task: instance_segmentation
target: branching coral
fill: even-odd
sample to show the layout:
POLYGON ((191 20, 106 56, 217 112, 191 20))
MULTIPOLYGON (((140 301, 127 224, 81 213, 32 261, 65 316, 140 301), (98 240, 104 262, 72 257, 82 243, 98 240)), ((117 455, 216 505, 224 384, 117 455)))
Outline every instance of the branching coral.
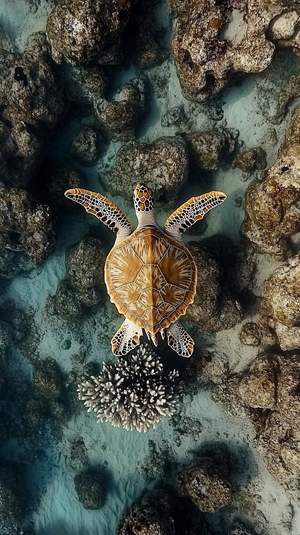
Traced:
POLYGON ((114 426, 122 426, 128 430, 146 431, 151 427, 155 428, 157 424, 164 416, 174 414, 179 395, 178 372, 174 370, 167 374, 163 374, 163 367, 158 356, 148 347, 141 346, 135 354, 127 355, 115 363, 104 364, 98 377, 92 377, 82 382, 78 387, 79 400, 83 400, 87 410, 96 412, 98 421, 108 421, 114 426))

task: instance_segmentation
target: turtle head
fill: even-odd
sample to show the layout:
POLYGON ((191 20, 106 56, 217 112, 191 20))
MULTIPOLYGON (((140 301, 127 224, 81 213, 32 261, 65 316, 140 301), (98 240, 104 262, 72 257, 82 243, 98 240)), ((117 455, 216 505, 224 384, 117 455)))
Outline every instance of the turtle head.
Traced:
POLYGON ((144 224, 150 224, 154 221, 154 206, 153 193, 151 189, 146 186, 142 184, 138 184, 135 189, 133 197, 134 199, 134 205, 136 213, 139 223, 144 224))

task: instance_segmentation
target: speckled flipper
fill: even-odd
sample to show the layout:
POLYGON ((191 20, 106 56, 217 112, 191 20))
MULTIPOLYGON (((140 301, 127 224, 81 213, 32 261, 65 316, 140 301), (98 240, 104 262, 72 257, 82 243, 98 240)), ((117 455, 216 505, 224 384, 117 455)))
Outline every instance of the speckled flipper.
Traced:
POLYGON ((111 341, 112 351, 115 356, 123 356, 140 344, 140 336, 142 336, 142 329, 138 327, 131 321, 125 318, 125 320, 111 341))
POLYGON ((227 197, 223 192, 217 191, 212 191, 197 197, 193 197, 183 204, 167 218, 165 225, 165 229, 168 234, 180 241, 182 233, 184 232, 195 223, 203 218, 208 211, 224 202, 227 197))
POLYGON ((167 341, 169 346, 180 356, 188 358, 192 355, 194 348, 194 342, 193 340, 180 323, 181 322, 177 321, 171 324, 167 329, 167 341))
POLYGON ((66 197, 82 205, 88 213, 95 215, 95 216, 112 230, 118 234, 118 241, 130 235, 132 231, 132 227, 130 221, 120 208, 109 199, 99 193, 89 191, 84 189, 77 188, 75 189, 70 189, 65 192, 66 197))

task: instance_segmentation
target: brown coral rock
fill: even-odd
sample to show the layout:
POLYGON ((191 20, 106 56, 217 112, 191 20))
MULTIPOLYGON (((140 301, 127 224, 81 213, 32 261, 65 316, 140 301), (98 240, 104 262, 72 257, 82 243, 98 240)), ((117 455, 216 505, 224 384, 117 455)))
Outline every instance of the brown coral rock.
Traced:
POLYGON ((49 207, 45 205, 41 205, 36 203, 29 194, 22 190, 12 189, 8 190, 2 186, 0 188, 0 249, 3 253, 7 250, 12 251, 19 254, 23 254, 33 262, 38 262, 44 260, 49 254, 53 248, 54 240, 53 224, 49 207))
POLYGON ((53 128, 62 117, 64 110, 63 94, 51 65, 46 38, 42 32, 30 35, 23 54, 16 54, 0 49, 0 105, 3 109, 3 118, 14 126, 21 122, 33 126, 42 133, 44 128, 53 128))
POLYGON ((197 287, 194 301, 187 309, 186 316, 199 327, 210 332, 217 332, 224 329, 230 329, 242 320, 243 312, 241 304, 232 294, 230 290, 222 288, 222 274, 221 265, 209 252, 206 248, 199 247, 199 244, 192 243, 189 247, 197 266, 197 287))
POLYGON ((272 274, 266 282, 261 307, 262 322, 275 330, 280 345, 283 350, 291 350, 300 348, 300 260, 299 256, 295 256, 286 265, 279 268, 272 274))
POLYGON ((129 18, 131 7, 131 0, 64 0, 61 4, 55 7, 48 17, 46 29, 52 52, 52 56, 55 61, 61 63, 63 56, 72 63, 79 64, 99 63, 106 65, 119 64, 122 60, 122 35, 129 18))
POLYGON ((185 469, 179 476, 179 485, 181 492, 189 497, 202 512, 215 512, 229 503, 232 498, 231 486, 225 477, 221 472, 214 464, 212 460, 208 459, 202 459, 200 462, 185 469))
POLYGON ((178 196, 187 181, 188 175, 188 154, 185 142, 179 137, 161 137, 151 144, 139 143, 132 142, 122 146, 119 150, 116 156, 115 166, 112 175, 102 176, 101 179, 107 189, 111 190, 115 194, 119 194, 131 199, 132 193, 136 185, 143 176, 143 181, 151 185, 156 193, 157 199, 163 196, 167 198, 169 203, 175 204, 178 200, 178 196))
POLYGON ((290 246, 287 239, 300 230, 300 210, 298 203, 300 196, 300 146, 299 123, 300 110, 298 107, 294 112, 289 134, 276 162, 266 173, 264 180, 260 183, 255 183, 250 186, 246 194, 246 217, 240 230, 258 253, 270 253, 278 259, 284 259, 290 252, 290 246))
POLYGON ((244 373, 242 377, 236 378, 231 386, 231 394, 234 398, 236 394, 241 402, 250 409, 250 413, 257 432, 256 441, 260 450, 267 460, 269 470, 278 480, 288 488, 298 490, 300 452, 299 445, 299 417, 300 403, 299 399, 300 377, 300 358, 297 354, 286 356, 275 354, 262 354, 254 361, 249 370, 244 373))
MULTIPOLYGON (((234 3, 220 2, 213 0, 196 0, 179 2, 175 0, 171 4, 171 9, 179 15, 172 38, 172 49, 179 79, 185 96, 194 100, 201 101, 216 94, 225 87, 232 74, 240 72, 247 73, 254 73, 261 72, 271 63, 275 47, 266 37, 266 32, 271 22, 275 17, 287 12, 290 7, 288 2, 270 2, 266 0, 254 0, 247 2, 246 35, 239 44, 232 45, 220 36, 223 29, 227 22, 228 9, 235 7, 234 3)), ((300 12, 299 8, 295 10, 299 16, 300 12)), ((244 5, 238 5, 243 10, 244 5)))

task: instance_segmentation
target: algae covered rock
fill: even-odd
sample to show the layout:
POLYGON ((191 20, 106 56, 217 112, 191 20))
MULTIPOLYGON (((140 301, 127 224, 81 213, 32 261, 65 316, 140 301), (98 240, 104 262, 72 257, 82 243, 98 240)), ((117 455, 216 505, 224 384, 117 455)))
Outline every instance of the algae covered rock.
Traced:
MULTIPOLYGON (((261 72, 269 66, 273 57, 275 46, 266 36, 267 31, 272 20, 289 10, 289 7, 286 2, 270 2, 266 0, 257 0, 249 2, 239 2, 235 4, 228 2, 216 2, 212 0, 204 0, 182 1, 172 0, 170 9, 178 15, 172 38, 172 50, 177 72, 183 92, 186 97, 196 101, 202 101, 209 97, 213 96, 225 88, 231 76, 235 73, 256 73, 261 72), (241 15, 248 15, 244 20, 244 35, 239 42, 235 43, 223 38, 224 28, 229 20, 230 8, 235 7, 241 11, 241 15)), ((299 17, 300 9, 295 9, 299 17)))
POLYGON ((0 463, 0 517, 7 515, 15 520, 18 520, 24 512, 25 504, 25 497, 27 491, 25 481, 25 473, 24 466, 14 462, 1 460, 0 463))
POLYGON ((65 189, 86 187, 85 178, 82 173, 72 166, 60 161, 50 161, 46 160, 39 173, 40 182, 37 189, 38 193, 38 197, 43 203, 47 203, 55 214, 62 212, 72 215, 78 213, 77 207, 74 208, 74 203, 71 203, 64 195, 65 189))
POLYGON ((203 512, 215 512, 229 503, 232 499, 232 493, 230 484, 222 473, 219 468, 215 466, 212 460, 203 458, 200 462, 184 469, 179 476, 179 487, 181 492, 190 498, 193 503, 203 512))
POLYGON ((10 128, 5 123, 0 122, 0 170, 2 182, 9 186, 20 187, 25 187, 36 174, 38 167, 41 162, 42 148, 42 142, 34 133, 27 128, 24 122, 17 124, 10 128))
POLYGON ((100 472, 94 470, 91 472, 84 472, 79 474, 75 476, 74 480, 75 488, 78 498, 78 499, 85 509, 94 510, 100 509, 104 504, 106 499, 107 489, 106 491, 107 484, 105 476, 100 472))
POLYGON ((84 305, 89 306, 97 303, 101 299, 100 290, 104 283, 104 277, 103 277, 105 258, 106 258, 102 243, 97 239, 90 237, 86 237, 77 244, 69 249, 67 254, 66 265, 67 278, 71 286, 76 293, 79 299, 84 305))
POLYGON ((169 489, 163 488, 156 488, 145 493, 135 502, 132 505, 117 528, 116 535, 132 535, 134 534, 145 535, 211 535, 212 533, 203 515, 190 500, 179 495, 175 492, 169 489))
POLYGON ((159 15, 156 11, 156 3, 151 0, 144 0, 139 2, 138 2, 133 11, 133 15, 135 34, 134 60, 140 69, 147 69, 160 64, 168 57, 169 53, 164 43, 165 34, 167 29, 162 26, 159 15))
POLYGON ((300 191, 300 138, 299 125, 300 109, 296 108, 293 114, 290 130, 287 136, 285 144, 280 150, 278 159, 272 167, 268 169, 262 182, 251 184, 246 194, 246 214, 241 231, 253 248, 260 253, 269 253, 281 260, 291 253, 288 238, 300 230, 300 211, 299 207, 300 191))
POLYGON ((267 164, 266 155, 265 151, 260 147, 252 147, 254 148, 247 149, 240 152, 234 160, 232 166, 240 169, 245 172, 253 172, 257 170, 261 170, 265 168, 267 164))
POLYGON ((142 77, 138 77, 126 82, 117 92, 111 101, 102 100, 95 106, 95 114, 99 125, 103 130, 108 139, 114 141, 129 141, 135 139, 135 132, 138 127, 141 120, 145 114, 146 98, 146 80, 142 77))
MULTIPOLYGON (((74 140, 69 148, 68 154, 72 158, 78 163, 83 166, 89 167, 95 165, 98 155, 99 151, 98 144, 98 135, 96 130, 88 126, 84 126, 74 140)), ((74 185, 71 187, 75 187, 74 185)))
POLYGON ((79 64, 95 63, 107 65, 113 65, 121 63, 123 57, 122 40, 123 33, 129 19, 131 7, 131 0, 64 0, 53 9, 48 18, 46 28, 48 38, 50 43, 52 56, 55 61, 61 63, 63 56, 72 63, 79 64))
POLYGON ((20 272, 30 269, 47 257, 53 249, 55 238, 53 228, 53 223, 50 208, 46 205, 38 204, 26 191, 17 189, 9 189, 0 184, 0 250, 2 254, 0 264, 0 276, 9 278, 20 272))
POLYGON ((260 311, 262 323, 274 330, 278 339, 280 347, 284 350, 292 350, 300 348, 300 262, 299 254, 290 260, 287 265, 280 267, 270 276, 266 282, 260 311))
POLYGON ((66 261, 66 278, 59 284, 55 295, 49 298, 48 305, 48 311, 52 314, 57 315, 67 320, 72 320, 79 319, 84 313, 87 307, 91 307, 99 303, 102 299, 102 288, 104 285, 104 280, 103 276, 105 259, 106 257, 102 243, 97 239, 90 237, 86 237, 68 250, 66 261))
POLYGON ((222 158, 227 157, 232 154, 236 147, 236 140, 238 136, 238 132, 232 129, 218 129, 220 130, 203 131, 199 131, 188 133, 183 136, 187 144, 190 156, 190 162, 196 169, 205 170, 216 170, 219 168, 222 158))
POLYGON ((283 355, 275 353, 267 354, 263 353, 256 358, 248 370, 242 374, 232 378, 227 386, 227 393, 225 397, 233 399, 247 407, 256 430, 256 444, 268 463, 268 469, 286 488, 298 490, 300 452, 299 454, 299 437, 298 424, 300 405, 298 392, 300 387, 300 357, 296 354, 283 355))
POLYGON ((63 92, 56 75, 51 65, 45 34, 41 32, 30 35, 23 54, 16 54, 0 49, 0 104, 3 108, 2 117, 13 126, 22 122, 27 126, 34 126, 42 135, 44 129, 53 128, 62 117, 64 110, 64 103, 63 92))
MULTIPOLYGON (((218 241, 223 241, 222 250, 224 254, 223 258, 216 257, 213 253, 215 248, 204 247, 193 242, 189 247, 197 266, 197 286, 194 301, 187 309, 186 316, 199 327, 211 332, 216 332, 225 329, 229 329, 241 321, 243 316, 243 308, 241 300, 241 293, 246 290, 251 278, 253 270, 253 263, 245 258, 244 260, 250 269, 247 276, 242 281, 241 272, 243 261, 237 257, 233 247, 229 240, 223 237, 218 241), (231 260, 225 255, 231 250, 232 252, 231 260), (224 239, 227 246, 224 245, 224 239), (239 269, 237 264, 240 263, 239 269)), ((213 243, 218 243, 213 239, 213 243)))
POLYGON ((132 192, 143 176, 143 182, 150 184, 153 189, 156 193, 157 199, 165 197, 169 203, 175 204, 178 199, 178 195, 186 183, 188 178, 188 153, 185 142, 180 137, 163 137, 150 144, 132 142, 121 147, 117 153, 116 157, 115 166, 111 175, 102 175, 101 180, 107 188, 115 194, 120 194, 125 197, 131 199, 132 192))
POLYGON ((63 393, 64 387, 63 379, 62 374, 55 360, 49 357, 44 359, 39 360, 35 365, 33 375, 33 381, 36 388, 42 397, 50 399, 59 397, 63 393))

